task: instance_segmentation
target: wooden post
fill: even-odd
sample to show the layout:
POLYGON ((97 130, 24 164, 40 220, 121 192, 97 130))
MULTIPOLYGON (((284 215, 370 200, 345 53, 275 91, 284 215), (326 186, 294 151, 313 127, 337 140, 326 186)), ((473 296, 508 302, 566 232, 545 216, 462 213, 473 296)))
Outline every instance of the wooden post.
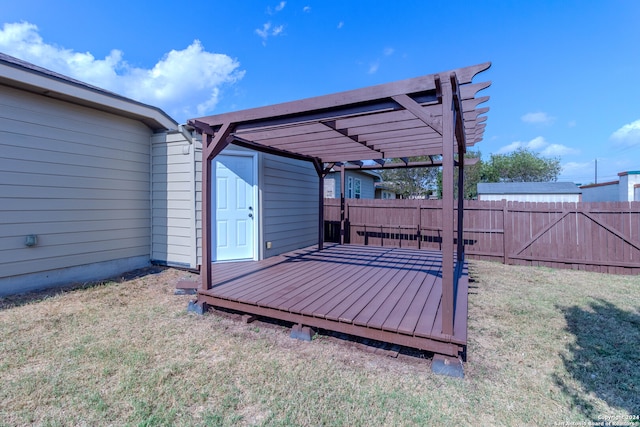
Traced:
POLYGON ((507 222, 510 221, 510 217, 509 212, 507 206, 507 201, 503 200, 502 202, 503 206, 503 211, 502 209, 503 215, 503 254, 504 257, 503 264, 507 266, 510 262, 508 251, 507 236, 507 222))
POLYGON ((343 245, 345 240, 345 180, 345 169, 343 165, 340 170, 340 244, 343 245))
POLYGON ((422 239, 421 232, 421 208, 420 204, 418 204, 417 209, 417 218, 416 222, 417 226, 418 249, 421 249, 421 243, 422 239))
POLYGON ((211 203, 212 173, 211 169, 212 163, 212 159, 207 157, 207 150, 204 148, 211 144, 213 136, 208 134, 202 133, 203 144, 202 175, 202 256, 201 273, 201 289, 206 290, 210 289, 212 276, 211 273, 212 250, 211 239, 211 203))
POLYGON ((324 172, 318 173, 319 179, 319 195, 318 193, 319 201, 319 212, 318 235, 318 249, 323 251, 324 245, 324 180, 325 176, 324 172))
MULTIPOLYGON (((458 193, 457 232, 457 262, 460 263, 464 262, 464 153, 460 151, 460 146, 459 144, 458 157, 458 193)), ((462 271, 461 266, 458 266, 458 271, 462 271)))
POLYGON ((230 142, 228 138, 233 131, 234 125, 230 123, 226 123, 221 128, 216 131, 207 126, 206 129, 202 127, 198 129, 201 132, 203 145, 202 154, 203 158, 202 167, 203 167, 202 178, 203 185, 202 192, 202 242, 201 289, 206 290, 210 289, 212 278, 211 271, 212 253, 213 255, 212 244, 213 239, 212 232, 212 222, 211 220, 213 207, 211 201, 212 181, 213 173, 212 164, 213 160, 230 142))
POLYGON ((446 335, 453 335, 454 313, 454 283, 455 279, 454 262, 454 249, 453 245, 454 235, 454 145, 455 141, 454 132, 454 118, 452 90, 449 79, 441 79, 442 91, 442 143, 443 161, 442 180, 443 184, 442 205, 442 269, 442 333, 446 335))

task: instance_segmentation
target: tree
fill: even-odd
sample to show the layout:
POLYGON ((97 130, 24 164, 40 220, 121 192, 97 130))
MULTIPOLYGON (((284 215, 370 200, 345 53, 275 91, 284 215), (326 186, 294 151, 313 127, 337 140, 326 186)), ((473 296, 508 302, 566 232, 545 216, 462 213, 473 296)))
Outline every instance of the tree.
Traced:
MULTIPOLYGON (((479 152, 469 151, 465 153, 465 159, 478 159, 476 163, 472 164, 465 164, 464 171, 464 199, 473 199, 477 197, 477 183, 482 181, 483 175, 483 163, 481 159, 481 153, 479 152)), ((458 168, 454 168, 454 197, 457 198, 458 192, 458 168)), ((442 171, 441 168, 438 172, 438 197, 442 199, 442 171)))
MULTIPOLYGON (((436 187, 437 180, 437 176, 439 168, 435 167, 421 167, 417 168, 406 168, 379 170, 383 180, 394 192, 404 198, 417 198, 426 197, 433 193, 436 187)), ((420 161, 429 161, 428 156, 419 156, 417 157, 410 157, 409 161, 419 162, 420 161)))
MULTIPOLYGON (((538 153, 522 148, 508 154, 491 155, 488 162, 484 162, 480 159, 475 165, 465 165, 464 199, 473 199, 477 197, 477 183, 482 182, 543 182, 556 181, 561 170, 560 159, 544 157, 538 153)), ((481 157, 480 152, 470 152, 465 153, 465 158, 481 157)), ((438 178, 438 195, 442 196, 442 178, 440 172, 438 178)), ((455 197, 457 197, 457 167, 454 176, 455 197)))
POLYGON ((491 155, 489 162, 483 164, 481 182, 543 182, 556 181, 561 169, 559 158, 547 158, 524 148, 522 148, 508 154, 491 155))

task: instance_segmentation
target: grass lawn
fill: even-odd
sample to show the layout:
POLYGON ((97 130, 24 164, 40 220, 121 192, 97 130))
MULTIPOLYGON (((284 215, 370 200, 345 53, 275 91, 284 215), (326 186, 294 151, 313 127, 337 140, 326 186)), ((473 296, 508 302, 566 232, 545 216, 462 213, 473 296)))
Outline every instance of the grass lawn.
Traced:
POLYGON ((627 417, 640 415, 640 277, 612 275, 471 261, 468 362, 463 380, 434 375, 430 370, 429 355, 390 357, 361 350, 352 343, 320 335, 310 343, 290 339, 286 327, 258 322, 247 324, 214 313, 200 316, 185 312, 190 296, 173 296, 174 284, 188 273, 169 269, 126 280, 121 280, 34 298, 0 298, 0 425, 333 425, 337 426, 472 425, 558 425, 600 420, 608 416, 620 425, 632 425, 627 417))

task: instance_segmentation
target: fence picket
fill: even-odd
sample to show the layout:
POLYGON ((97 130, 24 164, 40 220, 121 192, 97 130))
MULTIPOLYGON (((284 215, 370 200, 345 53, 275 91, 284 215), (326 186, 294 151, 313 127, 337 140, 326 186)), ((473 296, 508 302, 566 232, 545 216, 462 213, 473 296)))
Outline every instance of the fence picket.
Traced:
MULTIPOLYGON (((465 200, 464 240, 466 257, 499 261, 506 264, 543 265, 552 267, 582 269, 622 274, 640 274, 640 202, 562 203, 544 203, 465 200)), ((441 218, 442 202, 438 200, 386 200, 346 199, 345 204, 345 222, 350 225, 344 240, 350 243, 441 250, 442 223, 441 218)), ((340 224, 340 203, 338 199, 325 199, 325 220, 335 226, 340 224)), ((335 237, 335 233, 326 233, 335 237)))

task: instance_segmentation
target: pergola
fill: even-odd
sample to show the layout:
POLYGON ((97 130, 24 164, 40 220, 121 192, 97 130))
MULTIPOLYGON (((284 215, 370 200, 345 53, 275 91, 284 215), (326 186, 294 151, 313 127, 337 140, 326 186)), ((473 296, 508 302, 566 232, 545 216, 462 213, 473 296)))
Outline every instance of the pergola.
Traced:
MULTIPOLYGON (((330 170, 361 169, 380 169, 402 167, 442 166, 443 175, 442 244, 442 334, 453 335, 456 287, 464 262, 462 195, 466 148, 475 144, 482 139, 488 107, 478 108, 479 104, 489 100, 488 96, 476 97, 477 92, 488 87, 490 82, 472 84, 473 76, 491 67, 489 62, 477 65, 371 87, 274 105, 188 120, 190 124, 203 136, 203 237, 202 290, 211 289, 212 225, 210 203, 212 184, 212 160, 231 143, 259 151, 312 162, 319 177, 319 202, 318 247, 323 247, 323 178, 330 170), (454 168, 458 166, 458 186, 457 251, 454 247, 455 217, 454 168), (426 156, 431 160, 420 162, 409 161, 414 156, 426 156)), ((341 197, 344 205, 344 178, 341 197)))

